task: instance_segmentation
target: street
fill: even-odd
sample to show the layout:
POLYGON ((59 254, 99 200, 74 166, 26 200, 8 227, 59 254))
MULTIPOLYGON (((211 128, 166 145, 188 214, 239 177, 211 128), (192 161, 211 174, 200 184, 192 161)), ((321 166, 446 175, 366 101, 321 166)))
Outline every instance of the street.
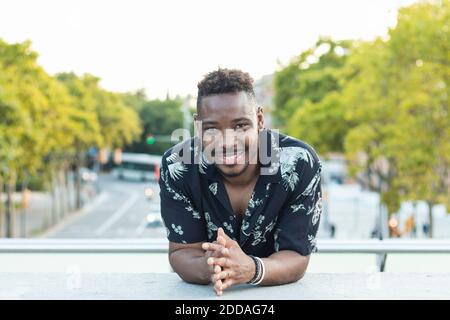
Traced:
MULTIPOLYGON (((147 219, 147 215, 152 214, 156 220, 160 221, 159 185, 154 181, 120 180, 111 174, 101 174, 100 179, 100 193, 86 204, 80 212, 69 214, 61 221, 39 236, 46 238, 166 238, 166 230, 161 226, 150 226, 147 219), (148 199, 145 195, 145 190, 150 187, 153 191, 153 199, 148 199)), ((354 184, 331 184, 326 187, 325 205, 326 207, 319 231, 319 238, 329 238, 330 236, 325 227, 326 220, 335 226, 335 239, 366 239, 370 238, 378 216, 379 198, 377 193, 364 190, 354 184)), ((447 235, 450 218, 444 213, 444 217, 435 209, 436 229, 436 235, 447 235)), ((410 213, 405 203, 400 212, 400 218, 410 213)), ((419 233, 418 237, 422 238, 427 237, 419 233)))
POLYGON ((165 229, 160 227, 147 227, 147 215, 151 213, 159 216, 159 187, 157 183, 153 181, 128 181, 120 180, 110 174, 104 174, 100 176, 100 194, 79 213, 77 213, 62 222, 54 228, 44 234, 44 237, 53 238, 153 238, 160 238, 166 236, 165 229), (154 196, 151 200, 146 198, 144 192, 150 186, 154 192, 154 196))

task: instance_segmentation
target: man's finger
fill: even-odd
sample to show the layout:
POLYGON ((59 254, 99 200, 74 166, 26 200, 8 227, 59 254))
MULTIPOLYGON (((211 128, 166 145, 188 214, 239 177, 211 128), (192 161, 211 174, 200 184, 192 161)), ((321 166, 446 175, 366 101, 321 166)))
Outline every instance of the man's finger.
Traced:
POLYGON ((216 281, 219 280, 231 278, 235 277, 234 276, 234 272, 232 270, 228 269, 226 270, 224 270, 219 273, 216 273, 214 276, 214 278, 216 281))
POLYGON ((217 243, 223 246, 226 246, 226 242, 227 243, 225 238, 223 236, 219 235, 218 235, 217 239, 217 243))
POLYGON ((211 280, 212 282, 216 281, 214 280, 214 276, 215 274, 219 274, 222 270, 223 269, 219 266, 217 265, 210 265, 208 266, 211 273, 211 280))
POLYGON ((219 251, 205 251, 205 256, 207 260, 210 257, 214 257, 218 258, 222 256, 221 252, 219 251))
POLYGON ((223 282, 220 280, 219 280, 214 283, 214 289, 217 295, 222 295, 223 291, 222 288, 223 282))
POLYGON ((223 257, 219 258, 215 258, 211 257, 207 259, 207 263, 210 265, 218 265, 222 267, 229 267, 229 262, 228 258, 223 257))
POLYGON ((206 242, 202 244, 202 249, 208 251, 219 251, 219 252, 224 248, 223 245, 212 243, 208 243, 206 242))
MULTIPOLYGON (((230 257, 230 254, 229 249, 224 246, 217 244, 212 245, 214 246, 209 245, 208 248, 209 249, 206 249, 206 252, 212 252, 214 257, 219 257, 221 256, 230 257)), ((223 237, 220 238, 223 239, 223 237)), ((206 246, 204 247, 206 248, 206 246)))
POLYGON ((222 227, 221 226, 218 230, 218 237, 221 236, 225 238, 225 240, 229 240, 227 238, 227 236, 222 227))
POLYGON ((220 244, 228 248, 232 245, 233 241, 233 239, 232 239, 224 232, 223 228, 220 228, 218 229, 217 242, 220 244))
MULTIPOLYGON (((205 255, 210 254, 211 254, 211 252, 205 249, 204 248, 205 252, 205 255)), ((211 244, 208 242, 204 242, 203 244, 202 242, 202 247, 203 249, 203 245, 206 243, 207 244, 211 244)), ((217 244, 217 241, 213 241, 212 244, 217 244)))
POLYGON ((223 282, 221 281, 223 280, 216 280, 214 283, 214 288, 216 291, 220 291, 222 287, 223 282))
POLYGON ((222 248, 220 252, 222 256, 229 257, 230 257, 230 253, 228 248, 222 248))
POLYGON ((226 246, 226 241, 224 237, 220 235, 218 235, 217 240, 216 242, 221 245, 224 246, 226 246))
POLYGON ((215 289, 216 294, 219 296, 220 296, 224 293, 223 292, 222 290, 217 290, 215 289))
POLYGON ((233 284, 233 279, 228 279, 224 281, 223 282, 221 289, 222 291, 232 286, 233 284))

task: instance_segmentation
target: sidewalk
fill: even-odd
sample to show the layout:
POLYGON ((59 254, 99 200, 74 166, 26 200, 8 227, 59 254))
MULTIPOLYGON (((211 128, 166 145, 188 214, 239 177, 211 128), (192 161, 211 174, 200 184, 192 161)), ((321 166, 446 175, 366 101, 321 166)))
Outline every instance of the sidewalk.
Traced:
MULTIPOLYGON (((41 234, 49 229, 53 228, 68 217, 72 215, 75 211, 70 212, 70 208, 75 208, 75 194, 73 190, 73 184, 69 185, 70 190, 69 195, 70 199, 67 199, 67 204, 63 209, 61 203, 61 194, 59 190, 56 191, 55 208, 55 213, 52 212, 52 198, 50 193, 44 192, 31 191, 30 195, 28 208, 25 209, 19 208, 22 201, 22 193, 16 191, 13 195, 13 200, 16 205, 14 216, 13 227, 14 229, 13 238, 24 237, 28 238, 37 237, 41 234)), ((88 206, 97 196, 92 186, 86 185, 82 191, 82 199, 85 203, 84 207, 88 206)), ((5 226, 5 217, 3 213, 1 224, 3 229, 5 226)), ((4 237, 6 234, 0 234, 4 237)))
MULTIPOLYGON (((34 236, 52 224, 52 217, 51 198, 50 194, 42 192, 31 192, 29 206, 25 211, 25 223, 26 237, 32 237, 34 236)), ((24 216, 24 212, 22 208, 17 208, 15 213, 14 226, 14 237, 23 237, 23 232, 21 223, 24 216)), ((14 200, 16 204, 21 202, 21 193, 14 193, 14 200)))

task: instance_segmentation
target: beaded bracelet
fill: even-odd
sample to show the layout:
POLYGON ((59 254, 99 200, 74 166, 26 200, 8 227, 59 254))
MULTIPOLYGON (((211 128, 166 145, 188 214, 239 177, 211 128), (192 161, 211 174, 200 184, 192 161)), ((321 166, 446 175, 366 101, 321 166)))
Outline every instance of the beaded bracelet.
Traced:
POLYGON ((259 261, 260 265, 261 275, 259 279, 257 279, 255 283, 252 284, 254 285, 258 285, 263 281, 265 274, 265 266, 261 258, 257 257, 254 257, 259 261))
POLYGON ((255 273, 253 277, 250 281, 246 282, 249 284, 253 284, 256 281, 260 274, 260 267, 259 262, 254 256, 250 255, 249 255, 250 257, 253 261, 255 265, 255 273))
POLYGON ((247 283, 249 284, 256 285, 260 283, 264 277, 265 272, 264 267, 264 265, 261 259, 257 257, 250 255, 250 256, 253 260, 255 264, 255 274, 253 278, 248 282, 247 283))

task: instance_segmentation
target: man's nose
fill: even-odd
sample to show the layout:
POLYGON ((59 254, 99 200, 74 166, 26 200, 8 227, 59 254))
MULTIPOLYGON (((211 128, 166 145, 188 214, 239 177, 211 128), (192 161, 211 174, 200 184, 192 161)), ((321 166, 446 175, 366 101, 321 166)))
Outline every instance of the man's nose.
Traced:
POLYGON ((234 150, 236 147, 237 140, 236 133, 235 134, 234 130, 225 130, 225 131, 223 136, 224 140, 222 145, 224 153, 227 150, 234 150))
POLYGON ((223 155, 224 154, 231 152, 235 152, 237 150, 237 146, 235 145, 229 145, 225 146, 225 144, 222 148, 223 155))

